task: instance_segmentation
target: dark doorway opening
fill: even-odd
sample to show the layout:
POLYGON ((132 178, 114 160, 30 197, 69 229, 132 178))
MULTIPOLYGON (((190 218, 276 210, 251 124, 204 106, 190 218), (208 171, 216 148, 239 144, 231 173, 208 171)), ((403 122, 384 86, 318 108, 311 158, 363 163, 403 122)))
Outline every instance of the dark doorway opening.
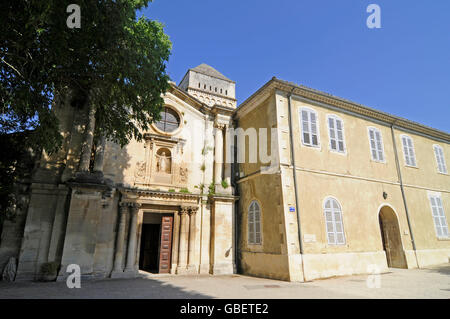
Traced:
POLYGON ((159 268, 160 244, 161 224, 142 224, 142 234, 140 252, 139 265, 139 269, 149 272, 154 273, 158 273, 159 268))

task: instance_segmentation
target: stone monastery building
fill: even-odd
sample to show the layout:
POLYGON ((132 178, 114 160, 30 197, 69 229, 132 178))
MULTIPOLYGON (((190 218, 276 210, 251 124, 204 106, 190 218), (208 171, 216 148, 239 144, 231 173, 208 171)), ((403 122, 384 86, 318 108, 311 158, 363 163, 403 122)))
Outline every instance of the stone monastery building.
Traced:
POLYGON ((23 181, 15 221, 5 221, 0 244, 0 271, 13 273, 15 280, 40 280, 44 266, 50 263, 58 265, 57 280, 63 280, 68 276, 67 267, 72 264, 80 265, 82 278, 136 277, 142 272, 181 274, 227 274, 238 273, 291 281, 303 281, 334 276, 387 271, 389 267, 414 268, 450 262, 450 236, 448 226, 450 215, 450 134, 315 90, 273 78, 237 107, 235 83, 210 66, 203 64, 189 70, 178 85, 172 83, 164 97, 165 103, 161 120, 153 125, 140 142, 132 141, 123 148, 103 138, 97 142, 87 169, 83 170, 82 147, 87 125, 88 114, 77 112, 65 102, 56 107, 64 140, 63 147, 57 154, 40 156, 29 181, 23 181))

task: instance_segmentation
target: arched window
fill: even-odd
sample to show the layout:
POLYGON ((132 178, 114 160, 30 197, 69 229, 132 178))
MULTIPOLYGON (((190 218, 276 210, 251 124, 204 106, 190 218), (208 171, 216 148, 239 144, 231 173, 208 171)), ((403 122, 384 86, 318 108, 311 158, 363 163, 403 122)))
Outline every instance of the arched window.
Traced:
POLYGON ((260 208, 259 204, 255 201, 252 201, 249 207, 248 214, 248 242, 249 244, 260 245, 261 243, 261 217, 260 208))
POLYGON ((180 118, 178 114, 172 109, 168 107, 165 107, 163 111, 161 113, 161 120, 157 122, 156 123, 156 127, 162 131, 170 133, 171 132, 175 131, 179 126, 180 122, 180 118))
POLYGON ((342 214, 341 207, 337 200, 333 198, 326 198, 324 206, 324 211, 326 227, 328 243, 335 245, 341 245, 345 244, 345 237, 342 218, 342 214))

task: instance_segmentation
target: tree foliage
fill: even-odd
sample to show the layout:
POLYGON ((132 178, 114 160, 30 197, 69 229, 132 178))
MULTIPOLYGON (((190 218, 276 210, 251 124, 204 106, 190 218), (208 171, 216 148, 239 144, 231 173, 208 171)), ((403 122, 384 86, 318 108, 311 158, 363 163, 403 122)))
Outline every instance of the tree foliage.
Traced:
POLYGON ((170 54, 171 44, 160 23, 143 17, 137 18, 136 12, 149 4, 150 0, 76 0, 81 9, 81 28, 68 29, 66 21, 70 14, 65 10, 73 0, 7 0, 0 3, 0 86, 0 134, 15 132, 33 131, 30 143, 51 153, 57 150, 61 144, 61 136, 58 130, 58 120, 53 112, 55 97, 71 94, 70 104, 81 109, 88 104, 96 109, 96 130, 124 146, 131 138, 142 138, 140 131, 147 129, 152 120, 158 119, 163 103, 161 96, 168 88, 168 76, 166 72, 166 63, 170 54))
POLYGON ((71 106, 83 112, 87 109, 95 109, 96 134, 101 134, 123 146, 132 138, 141 139, 141 131, 147 129, 152 120, 157 120, 163 104, 161 96, 169 87, 166 66, 170 53, 171 44, 160 23, 143 17, 137 18, 137 11, 146 7, 151 0, 1 0, 0 6, 0 140, 2 147, 0 159, 1 178, 0 185, 0 234, 2 221, 7 215, 8 210, 14 205, 14 187, 30 169, 29 165, 22 165, 30 153, 45 150, 48 154, 57 151, 62 143, 58 119, 55 113, 55 103, 69 100, 71 106), (75 2, 81 9, 81 28, 70 29, 67 25, 67 20, 71 13, 66 12, 68 5, 75 2))

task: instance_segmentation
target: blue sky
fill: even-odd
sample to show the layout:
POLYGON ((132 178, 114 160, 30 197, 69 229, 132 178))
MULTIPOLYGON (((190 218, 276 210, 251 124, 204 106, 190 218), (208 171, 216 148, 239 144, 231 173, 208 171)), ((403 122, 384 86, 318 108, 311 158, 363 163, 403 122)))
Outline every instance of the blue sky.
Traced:
POLYGON ((236 82, 237 99, 240 104, 273 76, 310 87, 445 131, 450 133, 450 0, 421 1, 417 0, 371 0, 279 0, 275 1, 253 0, 228 1, 198 0, 156 0, 142 13, 149 18, 163 22, 173 44, 173 50, 168 65, 168 73, 177 84, 188 69, 206 62, 236 82), (381 29, 369 29, 366 25, 367 14, 366 9, 371 2, 381 6, 381 29))

